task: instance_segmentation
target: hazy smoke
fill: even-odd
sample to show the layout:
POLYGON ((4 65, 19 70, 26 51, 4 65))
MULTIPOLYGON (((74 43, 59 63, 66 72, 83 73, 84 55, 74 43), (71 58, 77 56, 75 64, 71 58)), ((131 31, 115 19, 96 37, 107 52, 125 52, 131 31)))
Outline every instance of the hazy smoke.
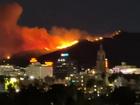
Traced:
POLYGON ((57 46, 63 44, 63 42, 67 41, 68 42, 81 39, 89 38, 93 38, 93 35, 92 37, 85 32, 75 29, 70 29, 70 30, 63 28, 54 27, 50 30, 49 31, 45 28, 37 28, 39 27, 32 28, 26 27, 22 27, 17 24, 18 19, 19 19, 21 14, 23 10, 21 6, 20 5, 16 3, 12 3, 12 4, 1 5, 0 8, 0 55, 10 55, 21 51, 30 50, 38 50, 46 48, 47 49, 51 50, 55 50, 57 46))
POLYGON ((9 54, 14 53, 20 50, 20 48, 21 50, 24 43, 24 41, 21 35, 21 31, 20 27, 16 24, 22 12, 22 10, 21 6, 16 3, 12 3, 14 4, 9 4, 0 6, 0 55, 9 54))

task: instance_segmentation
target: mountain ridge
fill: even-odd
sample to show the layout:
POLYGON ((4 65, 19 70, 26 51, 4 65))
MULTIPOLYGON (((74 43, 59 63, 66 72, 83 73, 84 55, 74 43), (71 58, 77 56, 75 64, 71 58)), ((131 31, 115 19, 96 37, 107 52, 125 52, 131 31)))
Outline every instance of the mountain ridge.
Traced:
MULTIPOLYGON (((133 33, 125 32, 121 32, 120 34, 115 36, 112 38, 104 38, 102 41, 92 42, 86 40, 82 40, 77 44, 67 48, 50 53, 45 54, 41 54, 38 56, 36 56, 40 62, 43 63, 46 61, 51 61, 56 62, 56 61, 59 57, 61 53, 66 52, 68 52, 69 53, 71 58, 77 61, 80 66, 90 67, 94 67, 96 64, 96 58, 97 52, 99 48, 99 45, 102 44, 104 49, 106 53, 106 57, 108 58, 109 62, 109 66, 112 67, 116 65, 118 65, 122 62, 127 62, 128 64, 135 65, 139 67, 140 67, 140 62, 139 64, 140 56, 140 33, 133 33)), ((23 66, 27 66, 31 57, 33 57, 35 56, 31 54, 31 55, 27 57, 28 54, 25 53, 23 57, 22 56, 18 58, 18 55, 15 55, 15 58, 11 58, 10 63, 16 65, 23 66)))

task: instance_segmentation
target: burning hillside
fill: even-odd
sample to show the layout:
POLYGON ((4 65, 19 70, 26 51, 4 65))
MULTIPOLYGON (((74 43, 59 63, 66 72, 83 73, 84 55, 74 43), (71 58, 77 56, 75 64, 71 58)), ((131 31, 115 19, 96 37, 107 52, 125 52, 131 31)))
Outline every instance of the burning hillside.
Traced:
MULTIPOLYGON (((50 30, 45 29, 47 28, 42 28, 36 27, 32 28, 25 26, 21 26, 17 24, 20 17, 22 13, 23 9, 20 5, 16 3, 12 3, 12 4, 1 5, 0 8, 0 56, 5 56, 14 54, 22 51, 35 50, 45 50, 49 52, 68 47, 77 43, 78 43, 79 40, 84 39, 93 40, 91 41, 97 40, 97 37, 94 36, 80 30, 76 29, 69 29, 54 27, 50 30)), ((101 38, 100 38, 98 39, 103 39, 101 38)), ((32 16, 31 18, 33 18, 32 16)))

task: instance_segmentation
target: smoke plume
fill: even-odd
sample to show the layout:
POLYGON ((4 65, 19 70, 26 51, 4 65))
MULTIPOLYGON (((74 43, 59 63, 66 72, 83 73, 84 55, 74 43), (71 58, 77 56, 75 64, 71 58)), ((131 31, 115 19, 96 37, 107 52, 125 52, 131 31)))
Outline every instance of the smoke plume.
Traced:
POLYGON ((48 51, 50 51, 57 50, 58 46, 60 46, 64 44, 69 43, 76 40, 85 39, 90 39, 95 38, 93 36, 89 35, 85 32, 83 32, 77 29, 69 29, 54 27, 50 30, 49 31, 45 28, 40 28, 36 27, 32 28, 24 26, 20 26, 17 24, 19 19, 21 15, 23 10, 21 6, 20 5, 16 3, 12 3, 12 4, 1 5, 0 8, 0 56, 11 55, 22 51, 35 50, 40 50, 45 49, 48 51))

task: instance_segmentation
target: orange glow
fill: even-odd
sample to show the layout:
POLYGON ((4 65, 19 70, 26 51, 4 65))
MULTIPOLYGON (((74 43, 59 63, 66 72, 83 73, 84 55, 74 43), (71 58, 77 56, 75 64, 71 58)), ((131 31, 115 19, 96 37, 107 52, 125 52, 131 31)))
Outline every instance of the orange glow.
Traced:
POLYGON ((30 61, 30 63, 34 63, 38 62, 36 58, 31 58, 30 61))
POLYGON ((44 63, 48 66, 53 66, 53 62, 46 62, 44 63))
POLYGON ((99 41, 98 37, 97 39, 96 37, 95 41, 99 41))
POLYGON ((50 49, 48 48, 43 48, 47 51, 50 51, 50 49))
POLYGON ((66 48, 76 44, 80 41, 77 40, 80 40, 80 33, 77 33, 77 32, 65 29, 58 28, 52 29, 52 30, 51 34, 47 32, 48 31, 44 28, 29 28, 26 27, 22 28, 22 35, 25 40, 23 41, 25 42, 23 47, 25 47, 22 49, 29 50, 38 50, 43 49, 49 52, 54 51, 60 49, 66 48), (57 34, 58 33, 60 34, 57 34))
POLYGON ((108 59, 106 57, 105 62, 105 68, 108 69, 108 59))
POLYGON ((103 37, 99 37, 99 40, 103 40, 103 37))
POLYGON ((12 57, 8 56, 5 58, 9 60, 9 59, 12 57))
POLYGON ((57 46, 57 49, 62 49, 67 48, 76 44, 80 41, 77 40, 75 41, 69 42, 65 41, 67 42, 61 42, 63 43, 59 46, 57 46))
POLYGON ((4 55, 4 56, 8 53, 13 54, 18 53, 24 51, 29 51, 38 50, 46 53, 47 52, 51 52, 60 49, 66 48, 78 43, 81 40, 86 39, 90 41, 101 40, 102 38, 96 35, 92 35, 87 33, 87 32, 77 29, 68 29, 61 27, 53 27, 49 30, 45 28, 41 27, 36 27, 38 26, 33 27, 21 26, 18 24, 17 23, 21 15, 23 10, 21 6, 19 4, 15 3, 11 4, 10 4, 2 6, 2 8, 0 5, 0 38, 2 39, 0 42, 0 55, 4 55))

